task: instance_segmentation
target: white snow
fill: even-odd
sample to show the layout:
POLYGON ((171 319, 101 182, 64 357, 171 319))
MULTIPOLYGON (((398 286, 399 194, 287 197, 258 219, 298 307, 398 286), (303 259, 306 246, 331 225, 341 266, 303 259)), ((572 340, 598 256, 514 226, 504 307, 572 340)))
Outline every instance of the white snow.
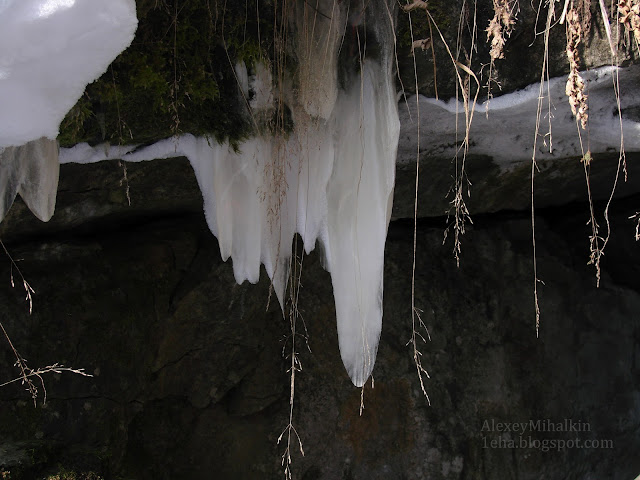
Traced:
MULTIPOLYGON (((529 162, 532 158, 537 106, 540 86, 535 83, 522 90, 507 94, 477 105, 470 132, 470 153, 490 155, 500 167, 506 168, 518 162, 529 162)), ((581 73, 587 85, 589 108, 589 132, 581 131, 584 147, 594 153, 607 151, 611 149, 620 150, 620 128, 613 86, 613 76, 617 74, 620 78, 625 148, 627 152, 640 150, 640 119, 625 116, 625 108, 640 105, 640 93, 638 82, 640 75, 640 65, 624 68, 604 67, 581 73)), ((545 81, 543 92, 545 96, 550 92, 551 106, 551 137, 542 138, 548 131, 549 108, 547 98, 543 103, 540 134, 536 156, 538 160, 582 156, 578 132, 565 92, 566 76, 545 81)), ((456 146, 464 138, 464 108, 462 103, 454 100, 447 102, 419 96, 420 134, 420 152, 424 155, 454 158, 456 146), (456 111, 458 115, 458 133, 456 136, 456 111)), ((415 96, 411 96, 399 108, 402 127, 400 133, 402 149, 398 151, 398 164, 415 162, 417 138, 416 120, 418 116, 415 96)))
POLYGON ((4 0, 0 5, 0 106, 0 147, 19 146, 42 137, 56 139, 60 122, 82 94, 86 85, 100 76, 117 55, 131 43, 137 24, 134 0, 4 0))

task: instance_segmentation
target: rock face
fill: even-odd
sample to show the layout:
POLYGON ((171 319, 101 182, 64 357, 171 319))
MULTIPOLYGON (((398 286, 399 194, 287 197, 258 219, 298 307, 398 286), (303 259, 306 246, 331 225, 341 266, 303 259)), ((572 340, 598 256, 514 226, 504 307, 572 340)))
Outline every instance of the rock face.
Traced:
MULTIPOLYGON (((408 340, 411 336, 411 273, 414 228, 407 219, 391 222, 386 250, 383 330, 374 377, 364 390, 364 411, 359 415, 361 391, 352 386, 339 358, 331 282, 315 253, 303 259, 299 305, 306 327, 296 346, 303 369, 296 376, 293 424, 305 447, 301 457, 295 434, 290 444, 295 479, 379 479, 632 478, 640 472, 640 390, 640 281, 638 245, 633 240, 636 197, 613 201, 611 212, 613 235, 604 258, 601 286, 596 289, 593 269, 588 266, 588 206, 539 209, 536 226, 541 323, 539 339, 535 336, 530 220, 527 213, 478 216, 464 238, 460 269, 451 257, 451 242, 442 246, 444 219, 421 220, 417 229, 416 302, 432 340, 421 345, 422 361, 432 377, 424 381, 432 405, 422 396, 408 340), (527 431, 513 431, 515 423, 526 423, 527 431)), ((4 243, 36 293, 31 316, 15 271, 16 288, 11 289, 9 261, 3 262, 0 319, 16 347, 34 368, 58 362, 90 372, 93 378, 66 373, 44 375, 47 403, 40 382, 37 408, 19 382, 0 388, 0 471, 9 471, 12 479, 41 478, 62 468, 96 472, 107 478, 279 478, 284 445, 276 440, 289 421, 289 324, 270 295, 265 273, 257 285, 235 285, 231 265, 221 262, 216 240, 207 229, 193 172, 185 161, 173 159, 128 166, 131 207, 127 201, 121 168, 114 161, 93 165, 62 165, 57 213, 49 224, 36 224, 22 203, 16 203, 1 225, 4 243)), ((0 383, 16 377, 13 354, 3 339, 0 349, 0 383)))

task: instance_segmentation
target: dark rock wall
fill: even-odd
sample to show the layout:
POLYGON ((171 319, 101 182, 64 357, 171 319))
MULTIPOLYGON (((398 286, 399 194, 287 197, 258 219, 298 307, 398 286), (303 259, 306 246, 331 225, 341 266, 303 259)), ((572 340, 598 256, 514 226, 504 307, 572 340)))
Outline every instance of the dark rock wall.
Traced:
MULTIPOLYGON (((536 225, 541 316, 540 338, 535 335, 530 220, 527 213, 478 216, 463 239, 462 262, 456 269, 450 242, 442 246, 444 219, 421 220, 417 234, 416 300, 432 339, 421 347, 423 363, 432 377, 425 382, 432 406, 422 396, 408 341, 411 335, 412 221, 392 221, 386 247, 383 331, 374 375, 376 388, 365 387, 363 414, 359 416, 360 390, 353 387, 340 362, 330 276, 321 268, 317 254, 304 258, 299 306, 308 332, 309 351, 300 337, 297 350, 304 369, 297 376, 293 423, 303 443, 306 456, 301 457, 295 438, 292 445, 294 479, 433 479, 634 478, 640 471, 640 321, 639 246, 633 241, 633 222, 628 219, 638 198, 615 201, 610 212, 614 234, 603 261, 602 285, 596 289, 593 267, 588 267, 588 210, 585 204, 539 211, 536 225), (543 450, 528 442, 526 448, 511 448, 508 439, 520 442, 519 434, 483 430, 484 421, 515 423, 550 419, 556 423, 567 419, 591 426, 588 432, 525 432, 522 440, 612 440, 612 448, 543 450)), ((289 419, 289 359, 281 355, 290 330, 274 299, 269 305, 269 283, 264 273, 258 285, 235 285, 231 265, 221 262, 215 237, 207 230, 193 174, 182 160, 170 160, 128 166, 132 207, 128 206, 117 163, 62 166, 58 211, 50 223, 33 228, 18 202, 1 227, 6 245, 36 292, 31 316, 19 283, 11 289, 8 259, 0 263, 0 320, 31 367, 62 363, 94 374, 91 378, 65 373, 44 376, 48 402, 42 406, 43 388, 36 409, 20 383, 0 388, 0 470, 11 471, 11 479, 39 478, 63 468, 97 472, 106 478, 167 479, 281 478, 283 445, 275 443, 289 419)), ((17 376, 12 353, 4 340, 0 344, 0 383, 17 376)))

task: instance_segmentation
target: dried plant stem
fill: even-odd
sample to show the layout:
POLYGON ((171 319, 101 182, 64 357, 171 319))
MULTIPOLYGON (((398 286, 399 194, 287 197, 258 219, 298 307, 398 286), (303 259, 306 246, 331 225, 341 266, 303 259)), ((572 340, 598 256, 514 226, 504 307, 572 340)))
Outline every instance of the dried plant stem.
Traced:
MULTIPOLYGON (((36 377, 40 382, 43 392, 43 404, 46 403, 47 394, 44 381, 42 375, 48 373, 56 373, 69 372, 85 376, 93 376, 84 372, 84 369, 77 369, 66 367, 57 363, 42 368, 32 369, 27 365, 27 360, 18 352, 10 338, 2 322, 0 322, 0 328, 16 359, 14 366, 18 368, 20 372, 19 377, 0 384, 0 388, 17 382, 21 383, 32 398, 35 407, 37 404, 38 389, 31 378, 36 377)), ((26 280, 16 263, 8 251, 4 243, 0 239, 0 244, 10 261, 11 269, 10 278, 11 286, 15 287, 13 272, 14 268, 20 276, 26 293, 26 299, 29 303, 29 314, 32 314, 33 304, 32 294, 36 293, 26 280)))
POLYGON ((491 44, 490 54, 489 73, 486 87, 488 99, 492 99, 491 88, 492 83, 497 83, 495 76, 495 61, 504 58, 504 46, 508 37, 510 36, 516 23, 516 19, 519 8, 518 0, 493 0, 494 17, 490 21, 486 29, 487 37, 487 42, 491 44))
POLYGON ((487 42, 491 44, 490 56, 492 61, 504 58, 504 47, 506 40, 510 35, 516 22, 516 16, 518 9, 518 4, 517 0, 493 0, 494 17, 490 20, 489 25, 486 30, 487 34, 487 42))
MULTIPOLYGON (((297 442, 300 452, 304 457, 304 451, 302 441, 293 423, 293 418, 295 399, 295 384, 296 374, 302 370, 302 367, 297 350, 296 343, 297 337, 302 335, 297 330, 297 320, 303 318, 298 309, 299 295, 301 286, 302 258, 299 263, 297 260, 297 241, 295 241, 295 250, 292 262, 289 292, 290 290, 290 304, 288 310, 288 315, 290 331, 289 338, 291 342, 291 349, 289 353, 290 366, 287 371, 289 375, 290 398, 289 399, 289 415, 288 424, 277 439, 278 446, 286 436, 286 446, 281 458, 281 462, 285 479, 291 480, 292 476, 292 464, 291 451, 292 443, 297 442)), ((303 319, 303 324, 305 332, 302 336, 306 343, 308 349, 308 337, 305 324, 303 319)), ((285 354, 286 344, 283 348, 283 355, 285 354)))
MULTIPOLYGON (((635 41, 636 47, 640 54, 640 0, 621 0, 618 4, 618 23, 625 26, 625 31, 632 34, 635 41)), ((601 5, 601 9, 603 9, 603 16, 606 8, 602 2, 602 0, 600 0, 601 5)), ((615 53, 612 48, 612 53, 615 57, 615 53)), ((611 36, 610 32, 607 33, 611 36)))
MULTIPOLYGON (((415 293, 416 273, 417 231, 418 205, 419 179, 420 165, 420 115, 419 90, 417 72, 417 67, 414 48, 411 53, 413 61, 415 85, 415 97, 417 116, 417 121, 416 125, 417 133, 416 158, 415 186, 414 203, 414 217, 412 263, 411 284, 411 311, 412 331, 411 338, 407 344, 412 346, 414 363, 422 392, 430 406, 430 400, 425 388, 423 376, 429 377, 428 371, 423 366, 421 360, 422 354, 419 349, 418 343, 418 339, 424 340, 424 336, 421 335, 419 331, 421 327, 425 328, 428 337, 428 330, 422 321, 419 314, 419 310, 416 306, 416 297, 415 293)), ((413 41, 413 24, 410 12, 408 18, 411 37, 413 41)), ((405 11, 409 12, 413 9, 406 6, 402 6, 405 11)), ((424 7, 426 11, 426 3, 424 7)))
MULTIPOLYGON (((65 366, 57 363, 44 367, 36 369, 32 369, 27 366, 25 361, 14 349, 14 353, 19 357, 15 364, 21 371, 19 377, 0 384, 0 388, 18 382, 24 385, 26 384, 26 389, 31 396, 34 403, 34 408, 37 404, 37 400, 38 390, 30 377, 36 377, 40 382, 43 392, 43 404, 46 404, 47 397, 47 393, 42 375, 49 373, 55 373, 60 374, 66 372, 76 374, 87 377, 93 377, 93 375, 85 372, 84 369, 77 369, 65 366)), ((12 348, 13 347, 5 330, 0 322, 0 327, 3 331, 12 348)))
POLYGON ((573 1, 571 1, 570 7, 566 14, 566 35, 567 39, 566 52, 569 63, 570 69, 566 85, 565 92, 569 100, 570 107, 573 114, 582 127, 582 129, 586 129, 588 118, 588 111, 587 96, 585 92, 585 84, 583 79, 579 72, 579 64, 580 60, 578 48, 583 36, 582 21, 573 1))
POLYGON ((25 299, 29 304, 29 314, 33 313, 32 312, 33 306, 33 300, 32 295, 36 292, 27 281, 14 260, 7 249, 4 243, 0 239, 0 244, 10 261, 10 278, 11 286, 15 289, 15 283, 13 273, 14 268, 22 280, 22 281, 25 292, 25 299))
POLYGON ((543 64, 541 68, 541 74, 537 108, 531 167, 531 215, 532 237, 532 253, 534 280, 533 290, 534 298, 535 320, 536 337, 539 337, 540 317, 540 310, 538 292, 538 283, 543 283, 538 276, 536 243, 535 224, 535 203, 534 199, 535 183, 535 173, 538 169, 536 160, 536 156, 538 147, 538 139, 540 135, 540 124, 542 116, 542 111, 545 98, 547 99, 548 109, 547 117, 548 121, 548 131, 543 137, 543 143, 547 146, 547 137, 549 151, 552 151, 551 119, 552 120, 549 74, 549 37, 552 24, 555 17, 555 10, 554 6, 557 0, 547 0, 547 14, 545 28, 543 34, 544 47, 543 64), (545 94, 545 85, 546 83, 547 89, 545 94))

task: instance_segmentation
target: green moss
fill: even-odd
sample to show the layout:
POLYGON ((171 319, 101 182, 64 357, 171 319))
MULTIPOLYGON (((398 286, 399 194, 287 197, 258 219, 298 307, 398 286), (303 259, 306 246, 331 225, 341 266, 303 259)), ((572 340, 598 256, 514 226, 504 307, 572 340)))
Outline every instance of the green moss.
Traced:
POLYGON ((267 57, 265 52, 272 51, 272 20, 269 16, 269 2, 260 1, 260 16, 256 15, 257 0, 242 2, 227 2, 226 9, 213 0, 139 0, 136 7, 139 23, 135 38, 130 47, 115 60, 104 75, 87 87, 85 93, 67 115, 61 125, 59 141, 63 147, 84 141, 94 144, 102 142, 144 144, 184 132, 210 136, 219 141, 228 140, 235 144, 250 133, 251 126, 246 117, 244 105, 239 96, 233 65, 242 59, 249 64, 267 57))

